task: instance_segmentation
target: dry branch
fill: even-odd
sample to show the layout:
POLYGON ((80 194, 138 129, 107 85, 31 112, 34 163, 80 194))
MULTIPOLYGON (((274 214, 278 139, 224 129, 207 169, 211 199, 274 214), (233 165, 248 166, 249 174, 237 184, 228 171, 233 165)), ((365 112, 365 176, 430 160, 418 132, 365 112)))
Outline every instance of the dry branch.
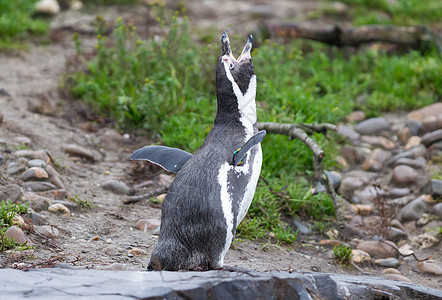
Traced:
POLYGON ((356 46, 367 43, 378 42, 383 42, 395 44, 415 49, 425 50, 434 45, 440 52, 442 49, 442 38, 440 34, 428 27, 423 25, 407 27, 403 26, 383 25, 368 25, 353 27, 346 27, 336 24, 332 25, 307 22, 301 23, 265 23, 266 28, 270 34, 285 38, 304 38, 322 42, 331 45, 340 46, 356 46))
POLYGON ((138 202, 145 199, 149 199, 151 197, 157 196, 161 194, 166 193, 168 189, 167 187, 159 187, 144 194, 132 196, 125 197, 122 201, 125 204, 129 204, 138 202))
POLYGON ((337 220, 341 223, 344 220, 343 213, 336 200, 336 193, 323 169, 322 160, 324 158, 325 154, 318 144, 311 138, 307 134, 303 129, 306 129, 310 132, 319 132, 325 134, 327 130, 337 131, 337 127, 334 125, 326 123, 322 124, 291 124, 267 122, 259 122, 258 126, 260 130, 265 130, 269 133, 287 135, 290 139, 297 138, 305 144, 312 150, 315 173, 318 180, 322 183, 331 199, 333 204, 337 220))

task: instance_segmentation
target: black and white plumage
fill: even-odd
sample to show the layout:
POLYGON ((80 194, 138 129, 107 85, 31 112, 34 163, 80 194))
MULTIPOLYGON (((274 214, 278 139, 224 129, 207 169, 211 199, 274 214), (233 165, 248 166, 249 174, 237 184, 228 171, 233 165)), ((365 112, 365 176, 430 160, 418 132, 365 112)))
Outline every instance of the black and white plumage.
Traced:
POLYGON ((241 55, 236 59, 232 56, 228 34, 224 32, 221 39, 223 53, 218 62, 216 72, 216 81, 218 106, 213 128, 198 151, 192 155, 177 148, 177 162, 173 158, 173 148, 156 148, 161 153, 172 154, 168 159, 153 157, 159 153, 152 149, 143 148, 134 153, 133 159, 147 159, 164 167, 178 172, 168 191, 162 206, 160 237, 153 251, 148 270, 201 270, 218 269, 223 267, 224 257, 232 242, 237 227, 244 217, 252 201, 261 169, 262 155, 260 143, 265 135, 265 130, 258 133, 255 98, 256 94, 256 78, 250 53, 252 46, 252 37, 250 36, 241 55))

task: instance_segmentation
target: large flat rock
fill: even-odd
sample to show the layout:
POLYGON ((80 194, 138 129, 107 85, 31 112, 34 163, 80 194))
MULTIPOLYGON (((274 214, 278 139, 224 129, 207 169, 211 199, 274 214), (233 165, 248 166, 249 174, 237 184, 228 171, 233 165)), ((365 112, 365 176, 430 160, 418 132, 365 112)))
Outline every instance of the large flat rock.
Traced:
POLYGON ((27 271, 23 271, 12 269, 0 269, 0 299, 22 299, 26 298, 37 299, 135 299, 402 299, 442 299, 442 291, 410 283, 371 277, 316 273, 260 272, 251 271, 247 272, 212 271, 206 272, 147 272, 125 271, 77 270, 67 269, 42 269, 27 271))

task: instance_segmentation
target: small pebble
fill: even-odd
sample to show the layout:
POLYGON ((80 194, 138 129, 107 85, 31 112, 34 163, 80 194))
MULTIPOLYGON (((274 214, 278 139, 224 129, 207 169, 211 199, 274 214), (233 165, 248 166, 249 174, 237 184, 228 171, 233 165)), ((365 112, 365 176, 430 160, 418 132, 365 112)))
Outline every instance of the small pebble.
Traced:
POLYGON ((101 238, 98 236, 94 236, 92 239, 92 241, 97 241, 101 238))
POLYGON ((371 259, 370 255, 366 252, 362 250, 357 249, 353 249, 352 252, 353 258, 353 262, 357 263, 361 263, 370 262, 371 260, 371 259))
POLYGON ((143 250, 139 248, 134 248, 128 251, 128 256, 130 257, 135 256, 139 257, 137 256, 143 256, 147 255, 146 251, 143 250))
POLYGON ((27 242, 29 246, 29 242, 26 236, 22 230, 17 226, 11 226, 6 230, 5 234, 8 239, 13 239, 16 243, 23 244, 27 242))
POLYGON ((401 274, 400 271, 395 268, 388 268, 386 269, 385 269, 381 272, 384 274, 399 274, 399 275, 401 274))
POLYGON ((374 260, 374 263, 381 266, 391 268, 396 268, 400 266, 400 261, 396 258, 386 258, 382 259, 378 259, 374 260))
POLYGON ((30 168, 35 167, 45 168, 47 165, 48 164, 44 161, 40 159, 33 159, 26 162, 28 163, 28 167, 30 168))
POLYGON ((134 192, 133 189, 132 189, 123 182, 122 181, 114 180, 109 180, 102 184, 102 187, 107 190, 111 191, 117 194, 127 195, 131 195, 135 193, 134 192))
POLYGON ((22 180, 24 181, 37 180, 41 180, 48 179, 48 174, 43 168, 39 167, 34 167, 27 169, 22 175, 22 180))
POLYGON ((61 214, 65 216, 70 217, 70 211, 65 205, 58 203, 54 204, 53 204, 48 207, 48 211, 55 213, 61 214))

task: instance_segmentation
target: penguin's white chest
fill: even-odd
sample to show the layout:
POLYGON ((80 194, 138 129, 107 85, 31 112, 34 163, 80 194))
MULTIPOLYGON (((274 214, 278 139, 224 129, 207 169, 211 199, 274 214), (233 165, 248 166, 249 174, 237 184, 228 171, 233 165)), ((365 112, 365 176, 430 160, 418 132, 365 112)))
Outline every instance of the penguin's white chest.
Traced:
POLYGON ((259 144, 255 146, 257 151, 252 157, 249 152, 243 166, 234 166, 226 162, 220 168, 218 176, 218 182, 221 188, 221 192, 220 194, 222 209, 226 222, 226 239, 224 248, 220 256, 220 267, 222 267, 224 257, 231 245, 236 228, 244 218, 248 210, 253 199, 258 179, 260 174, 262 162, 262 154, 261 145, 259 144), (240 193, 239 203, 233 203, 239 199, 234 193, 240 193), (241 182, 245 182, 245 187, 241 186, 241 182))

